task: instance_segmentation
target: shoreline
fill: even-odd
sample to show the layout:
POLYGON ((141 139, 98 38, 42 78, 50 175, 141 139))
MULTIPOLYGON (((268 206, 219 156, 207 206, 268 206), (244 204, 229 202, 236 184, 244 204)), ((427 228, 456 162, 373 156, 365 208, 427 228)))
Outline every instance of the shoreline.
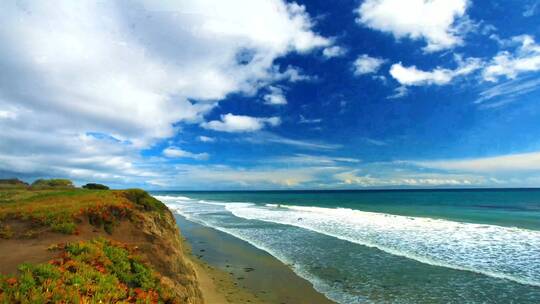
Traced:
POLYGON ((180 238, 182 243, 184 257, 187 258, 196 274, 197 281, 202 294, 204 303, 214 303, 218 304, 235 303, 239 301, 256 304, 267 304, 255 295, 237 286, 234 281, 227 273, 208 264, 200 259, 194 254, 190 243, 181 232, 180 238))
POLYGON ((196 271, 205 303, 220 304, 232 303, 279 304, 336 304, 314 289, 313 285, 293 272, 291 268, 264 251, 238 238, 212 228, 190 221, 178 214, 173 214, 181 232, 182 240, 187 251, 185 255, 190 257, 196 271))

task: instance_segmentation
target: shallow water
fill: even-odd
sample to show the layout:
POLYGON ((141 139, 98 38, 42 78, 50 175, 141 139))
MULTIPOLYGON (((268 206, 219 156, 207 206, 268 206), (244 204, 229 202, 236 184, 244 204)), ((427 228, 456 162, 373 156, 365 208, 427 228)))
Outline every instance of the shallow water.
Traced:
POLYGON ((540 191, 499 191, 415 191, 345 192, 196 192, 154 193, 174 211, 189 219, 231 234, 266 251, 292 267, 296 273, 312 282, 316 289, 339 303, 540 303, 540 191))
MULTIPOLYGON (((314 290, 312 285, 307 281, 299 277, 288 267, 266 252, 255 247, 246 242, 221 231, 189 221, 179 214, 175 218, 183 236, 189 243, 195 256, 213 267, 220 269, 233 280, 237 287, 247 291, 255 296, 251 303, 258 303, 258 299, 265 303, 324 304, 334 304, 322 295, 314 290)), ((233 303, 249 303, 245 298, 232 296, 233 303)), ((230 296, 236 289, 220 289, 230 296)), ((223 282, 220 278, 218 282, 223 282)))

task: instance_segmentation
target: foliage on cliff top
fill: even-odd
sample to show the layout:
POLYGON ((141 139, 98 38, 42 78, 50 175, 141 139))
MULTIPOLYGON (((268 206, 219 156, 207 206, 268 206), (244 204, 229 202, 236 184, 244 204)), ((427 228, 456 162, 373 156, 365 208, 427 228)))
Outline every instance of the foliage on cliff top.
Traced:
POLYGON ((31 187, 37 189, 58 188, 73 188, 75 187, 70 179, 38 179, 32 183, 31 187))
POLYGON ((160 201, 156 199, 150 195, 145 191, 140 189, 129 189, 124 191, 125 195, 127 199, 146 210, 147 211, 155 211, 162 212, 168 208, 160 201))
POLYGON ((9 188, 25 188, 29 186, 27 183, 16 178, 11 178, 7 179, 0 179, 0 189, 9 188))
POLYGON ((98 227, 103 227, 109 234, 121 219, 131 219, 134 209, 146 212, 158 212, 162 214, 167 207, 144 191, 139 189, 121 190, 91 190, 75 189, 42 189, 38 190, 28 189, 0 189, 0 238, 8 238, 14 235, 8 222, 15 220, 26 222, 37 228, 46 227, 53 231, 70 234, 77 233, 77 225, 86 220, 98 227))
POLYGON ((82 186, 82 188, 86 189, 97 190, 109 190, 109 187, 105 185, 96 183, 89 183, 87 184, 82 186))
POLYGON ((46 263, 34 265, 30 264, 23 264, 19 266, 20 276, 0 276, 0 303, 176 303, 173 292, 160 283, 159 275, 138 256, 133 248, 120 243, 99 238, 91 241, 56 245, 50 249, 58 251, 58 257, 46 263))

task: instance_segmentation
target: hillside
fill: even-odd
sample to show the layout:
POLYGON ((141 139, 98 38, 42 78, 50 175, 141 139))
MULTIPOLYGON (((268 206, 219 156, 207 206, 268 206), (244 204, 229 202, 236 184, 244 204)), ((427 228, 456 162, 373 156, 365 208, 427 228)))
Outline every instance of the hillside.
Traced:
POLYGON ((98 302, 149 303, 203 303, 193 268, 184 255, 179 232, 172 215, 164 205, 140 189, 120 190, 93 190, 73 188, 63 183, 56 189, 54 184, 40 181, 37 188, 23 184, 0 189, 0 303, 53 302, 98 302))

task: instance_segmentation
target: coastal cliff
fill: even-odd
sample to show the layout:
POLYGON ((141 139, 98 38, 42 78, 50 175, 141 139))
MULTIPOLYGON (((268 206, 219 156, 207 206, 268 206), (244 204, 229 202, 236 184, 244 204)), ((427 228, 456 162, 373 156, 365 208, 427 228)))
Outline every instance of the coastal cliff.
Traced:
POLYGON ((70 183, 59 186, 49 186, 43 182, 36 186, 18 185, 0 188, 0 279, 0 302, 53 302, 62 301, 79 303, 89 299, 93 302, 160 303, 177 303, 202 304, 203 300, 195 272, 186 254, 173 216, 166 206, 140 189, 120 190, 95 190, 74 188, 70 183))

